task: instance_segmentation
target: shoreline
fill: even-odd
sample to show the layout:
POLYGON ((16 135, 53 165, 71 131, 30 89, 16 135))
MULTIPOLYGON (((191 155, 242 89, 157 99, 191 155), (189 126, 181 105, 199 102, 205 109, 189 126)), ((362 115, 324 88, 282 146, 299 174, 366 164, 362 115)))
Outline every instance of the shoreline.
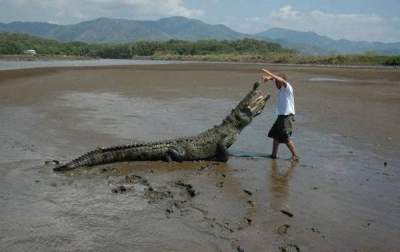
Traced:
POLYGON ((78 68, 108 68, 110 69, 124 67, 132 67, 144 65, 164 65, 185 64, 183 65, 192 64, 211 64, 220 65, 224 64, 229 65, 254 65, 278 67, 284 67, 303 68, 307 69, 311 68, 344 69, 364 69, 391 70, 400 69, 400 66, 370 65, 345 65, 323 64, 313 64, 279 63, 257 62, 244 62, 222 61, 211 61, 173 60, 143 59, 139 58, 135 59, 109 59, 87 58, 64 59, 60 58, 50 58, 34 60, 6 60, 0 57, 0 72, 17 70, 32 69, 43 69, 41 70, 51 69, 72 70, 78 68), (50 63, 54 63, 51 65, 41 65, 41 63, 50 63), (7 66, 7 63, 11 63, 15 65, 7 66), (71 63, 83 63, 82 65, 71 63), (62 64, 67 62, 70 64, 62 64), (26 65, 18 65, 22 63, 26 65), (57 61, 56 65, 53 64, 57 61))

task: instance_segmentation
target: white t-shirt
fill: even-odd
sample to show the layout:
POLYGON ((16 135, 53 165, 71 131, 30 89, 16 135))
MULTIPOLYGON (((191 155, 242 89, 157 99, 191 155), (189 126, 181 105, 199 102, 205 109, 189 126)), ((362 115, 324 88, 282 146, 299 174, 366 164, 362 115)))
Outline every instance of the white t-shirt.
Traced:
POLYGON ((295 114, 294 98, 292 86, 288 83, 287 82, 286 87, 283 84, 280 89, 278 89, 277 93, 277 97, 276 114, 279 115, 284 115, 295 114))

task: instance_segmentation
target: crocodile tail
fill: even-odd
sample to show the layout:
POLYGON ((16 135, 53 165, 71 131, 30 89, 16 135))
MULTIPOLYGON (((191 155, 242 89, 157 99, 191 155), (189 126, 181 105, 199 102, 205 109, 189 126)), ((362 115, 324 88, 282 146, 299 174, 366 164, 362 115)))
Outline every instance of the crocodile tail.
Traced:
POLYGON ((73 169, 86 166, 86 167, 91 166, 102 164, 110 163, 124 160, 124 156, 125 150, 134 148, 138 148, 143 147, 148 145, 145 143, 138 143, 130 145, 115 146, 107 148, 100 148, 89 152, 65 164, 61 164, 52 169, 55 171, 64 171, 73 170, 73 169))
POLYGON ((96 157, 98 154, 102 153, 102 150, 93 150, 67 163, 58 165, 54 168, 52 169, 55 171, 65 171, 74 169, 79 167, 95 165, 96 157))
POLYGON ((55 171, 65 171, 73 169, 74 168, 70 167, 69 163, 65 164, 58 165, 54 168, 52 169, 55 171))

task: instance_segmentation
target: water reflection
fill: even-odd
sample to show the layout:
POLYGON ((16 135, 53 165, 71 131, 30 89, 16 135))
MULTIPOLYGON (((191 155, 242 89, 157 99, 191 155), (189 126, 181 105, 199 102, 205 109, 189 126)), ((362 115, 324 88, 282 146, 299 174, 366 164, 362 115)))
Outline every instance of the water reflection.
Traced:
POLYGON ((270 175, 271 185, 271 207, 276 210, 279 210, 286 207, 287 200, 289 195, 289 181, 293 172, 295 167, 297 166, 298 162, 290 162, 287 164, 283 165, 276 160, 271 160, 271 171, 270 175))

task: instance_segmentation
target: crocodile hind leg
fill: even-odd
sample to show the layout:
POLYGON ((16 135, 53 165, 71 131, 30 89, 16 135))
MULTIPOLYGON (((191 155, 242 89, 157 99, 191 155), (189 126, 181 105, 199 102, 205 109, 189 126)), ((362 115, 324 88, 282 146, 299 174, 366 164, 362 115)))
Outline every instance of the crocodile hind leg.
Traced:
POLYGON ((170 147, 167 152, 165 158, 167 162, 173 162, 171 161, 181 162, 184 160, 185 154, 186 153, 184 149, 185 148, 175 146, 174 147, 170 147))

